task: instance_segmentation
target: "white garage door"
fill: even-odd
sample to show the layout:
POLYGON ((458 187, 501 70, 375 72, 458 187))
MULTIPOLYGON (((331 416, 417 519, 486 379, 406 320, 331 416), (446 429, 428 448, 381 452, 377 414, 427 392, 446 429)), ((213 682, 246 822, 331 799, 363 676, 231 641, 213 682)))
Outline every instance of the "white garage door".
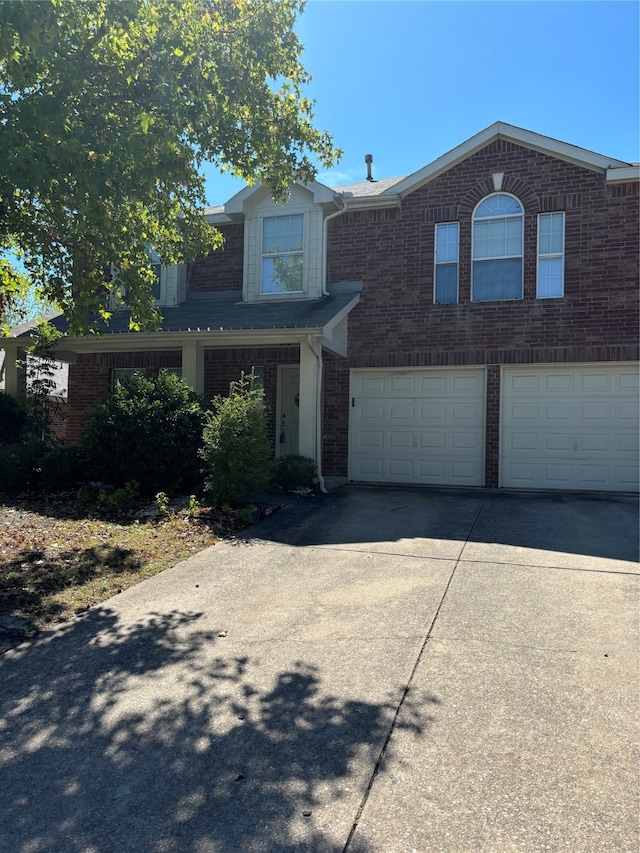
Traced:
POLYGON ((366 482, 466 485, 484 485, 484 420, 485 368, 453 369, 393 370, 378 371, 354 370, 351 377, 350 479, 366 482))
POLYGON ((634 491, 638 486, 639 386, 637 365, 583 365, 563 367, 503 368, 502 380, 501 485, 511 487, 592 490, 634 491))

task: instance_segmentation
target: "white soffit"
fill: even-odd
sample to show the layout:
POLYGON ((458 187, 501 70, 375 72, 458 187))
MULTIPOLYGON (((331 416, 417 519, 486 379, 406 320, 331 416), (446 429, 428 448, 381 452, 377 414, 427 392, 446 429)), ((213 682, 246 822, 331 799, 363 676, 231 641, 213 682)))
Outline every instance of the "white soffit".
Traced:
POLYGON ((612 170, 616 167, 628 167, 629 164, 520 128, 500 122, 496 122, 490 126, 408 177, 393 187, 393 192, 401 195, 405 195, 438 176, 497 139, 503 139, 596 171, 612 170))

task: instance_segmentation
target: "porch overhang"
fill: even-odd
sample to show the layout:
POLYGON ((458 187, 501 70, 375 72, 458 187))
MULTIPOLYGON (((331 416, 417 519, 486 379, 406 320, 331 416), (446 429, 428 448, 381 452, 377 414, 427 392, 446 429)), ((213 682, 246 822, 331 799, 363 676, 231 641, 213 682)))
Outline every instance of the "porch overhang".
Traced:
MULTIPOLYGON (((100 327, 99 334, 76 336, 67 334, 67 323, 63 316, 49 317, 50 323, 65 335, 53 350, 60 361, 73 362, 82 353, 96 353, 180 350, 186 345, 196 345, 202 349, 299 345, 311 337, 331 353, 344 357, 347 353, 346 325, 348 315, 359 302, 361 283, 344 283, 335 286, 329 296, 320 299, 251 304, 243 303, 238 292, 195 295, 181 305, 161 308, 163 315, 161 329, 150 332, 134 332, 129 330, 129 312, 122 312, 100 327)), ((2 342, 9 355, 29 346, 35 324, 24 324, 15 330, 13 335, 2 342)))

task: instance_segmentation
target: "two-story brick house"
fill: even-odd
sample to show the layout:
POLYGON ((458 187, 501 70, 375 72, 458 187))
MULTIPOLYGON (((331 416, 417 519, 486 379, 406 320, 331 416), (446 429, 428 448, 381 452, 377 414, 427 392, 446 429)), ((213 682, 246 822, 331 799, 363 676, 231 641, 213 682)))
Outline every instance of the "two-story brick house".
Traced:
POLYGON ((174 369, 207 397, 226 392, 230 381, 253 366, 262 375, 276 454, 299 452, 314 458, 327 481, 635 491, 638 484, 638 271, 639 167, 498 122, 413 175, 332 189, 321 184, 294 186, 286 204, 275 207, 265 187, 247 188, 206 215, 225 234, 225 248, 185 268, 161 270, 159 298, 164 319, 160 333, 128 333, 126 317, 115 318, 102 338, 66 338, 60 356, 69 360, 69 433, 77 434, 87 410, 106 394, 118 370, 174 369))

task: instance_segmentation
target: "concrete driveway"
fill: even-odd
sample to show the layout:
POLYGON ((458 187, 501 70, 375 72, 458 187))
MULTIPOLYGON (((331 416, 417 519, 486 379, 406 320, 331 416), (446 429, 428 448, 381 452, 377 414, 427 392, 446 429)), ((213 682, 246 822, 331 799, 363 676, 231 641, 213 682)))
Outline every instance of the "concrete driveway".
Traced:
POLYGON ((235 544, 219 544, 0 658, 0 849, 6 853, 235 853, 308 851, 334 853, 454 853, 551 851, 555 853, 637 853, 638 735, 638 504, 632 497, 509 493, 348 486, 325 496, 307 499, 276 513, 235 544))

